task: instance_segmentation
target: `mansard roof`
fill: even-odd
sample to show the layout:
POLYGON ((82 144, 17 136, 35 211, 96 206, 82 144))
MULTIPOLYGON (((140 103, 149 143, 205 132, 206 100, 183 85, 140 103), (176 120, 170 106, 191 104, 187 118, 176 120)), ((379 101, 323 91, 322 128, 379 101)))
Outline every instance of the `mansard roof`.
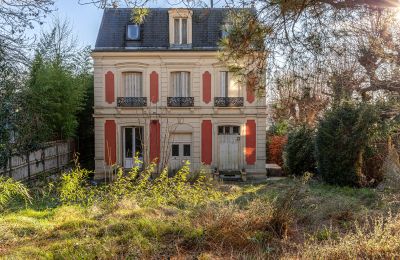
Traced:
MULTIPOLYGON (((144 23, 140 25, 141 35, 140 40, 136 41, 126 41, 126 28, 130 21, 132 12, 132 8, 110 8, 104 10, 104 12, 97 39, 95 46, 95 51, 147 51, 170 50, 169 37, 169 8, 150 8, 149 13, 146 17, 144 23)), ((192 23, 192 46, 187 50, 216 50, 218 46, 218 42, 221 37, 222 25, 227 14, 230 9, 222 8, 193 8, 192 23)))

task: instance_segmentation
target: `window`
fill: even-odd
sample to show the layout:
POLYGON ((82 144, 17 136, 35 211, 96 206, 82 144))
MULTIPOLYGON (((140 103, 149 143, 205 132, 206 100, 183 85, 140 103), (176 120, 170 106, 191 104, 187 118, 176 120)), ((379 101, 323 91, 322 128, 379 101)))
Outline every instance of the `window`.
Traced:
POLYGON ((142 81, 142 73, 138 72, 127 72, 123 74, 124 82, 124 91, 125 97, 141 97, 143 96, 142 89, 143 82, 142 81))
POLYGON ((174 44, 187 44, 188 42, 187 38, 188 32, 188 20, 185 18, 175 18, 174 21, 174 44))
POLYGON ((172 147, 172 156, 179 156, 179 145, 177 144, 173 144, 172 147))
POLYGON ((182 155, 187 156, 191 156, 191 148, 190 144, 184 144, 183 147, 183 152, 184 154, 182 155))
POLYGON ((220 79, 221 97, 226 97, 228 96, 229 86, 229 82, 228 73, 227 71, 224 71, 220 72, 220 79))
POLYGON ((175 98, 176 97, 190 97, 190 72, 175 72, 171 73, 171 78, 172 92, 175 98))
POLYGON ((218 134, 221 135, 240 135, 240 127, 238 126, 219 126, 218 129, 218 134))
POLYGON ((229 72, 227 71, 221 71, 220 74, 220 91, 221 97, 239 97, 239 87, 237 83, 238 82, 234 82, 229 72))
POLYGON ((131 24, 127 25, 127 31, 126 36, 127 34, 127 40, 139 40, 140 38, 140 26, 137 24, 131 24))
POLYGON ((222 38, 226 38, 228 36, 230 27, 230 24, 227 23, 223 25, 221 33, 222 38))

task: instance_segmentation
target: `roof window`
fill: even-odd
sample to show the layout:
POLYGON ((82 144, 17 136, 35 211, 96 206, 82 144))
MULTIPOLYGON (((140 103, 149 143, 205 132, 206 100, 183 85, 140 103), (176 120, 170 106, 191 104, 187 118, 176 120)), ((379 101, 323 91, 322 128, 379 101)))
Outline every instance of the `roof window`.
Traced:
POLYGON ((127 25, 127 29, 126 36, 127 40, 140 40, 140 26, 137 24, 129 24, 127 25))

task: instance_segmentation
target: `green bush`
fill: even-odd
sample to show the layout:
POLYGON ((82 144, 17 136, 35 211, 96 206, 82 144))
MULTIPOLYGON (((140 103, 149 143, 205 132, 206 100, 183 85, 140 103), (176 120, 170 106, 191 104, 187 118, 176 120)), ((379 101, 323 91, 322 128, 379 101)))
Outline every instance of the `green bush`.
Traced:
POLYGON ((288 141, 285 147, 284 155, 285 161, 285 167, 289 174, 294 175, 301 175, 306 172, 315 172, 316 165, 314 153, 314 131, 306 126, 301 126, 290 131, 288 135, 288 141))
POLYGON ((320 121, 316 137, 316 155, 318 170, 324 180, 328 183, 346 186, 365 186, 369 181, 363 170, 363 164, 366 150, 373 142, 374 137, 377 135, 381 123, 378 111, 374 106, 365 104, 344 103, 327 112, 323 120, 320 121))
POLYGON ((31 198, 29 194, 29 190, 22 183, 11 178, 7 178, 2 176, 0 176, 0 210, 5 208, 9 202, 13 199, 17 197, 22 198, 26 202, 30 202, 31 198))

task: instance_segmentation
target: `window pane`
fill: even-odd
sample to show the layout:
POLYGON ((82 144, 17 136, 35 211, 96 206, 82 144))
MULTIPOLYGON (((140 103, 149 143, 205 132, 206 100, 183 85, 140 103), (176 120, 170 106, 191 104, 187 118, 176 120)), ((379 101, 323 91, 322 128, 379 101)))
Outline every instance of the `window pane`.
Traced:
POLYGON ((239 127, 238 126, 234 126, 233 129, 233 133, 235 134, 239 134, 239 127))
POLYGON ((143 137, 142 139, 143 133, 143 128, 141 127, 136 127, 135 130, 135 156, 138 156, 139 158, 143 158, 143 148, 142 143, 143 137))
POLYGON ((125 88, 125 97, 142 97, 142 73, 132 72, 127 72, 129 73, 124 73, 125 83, 124 90, 125 88))
POLYGON ((218 129, 218 134, 221 134, 219 135, 223 134, 223 126, 219 126, 218 129))
POLYGON ((128 158, 133 158, 133 133, 132 128, 125 128, 125 157, 128 158))
POLYGON ((138 40, 140 37, 140 27, 137 25, 128 25, 127 34, 127 38, 130 40, 138 40))
POLYGON ((179 145, 177 144, 173 144, 172 147, 172 156, 179 156, 179 145))
POLYGON ((172 92, 175 97, 190 97, 190 73, 188 72, 172 72, 171 75, 172 92))
POLYGON ((176 44, 180 44, 180 19, 174 19, 174 43, 176 44))
POLYGON ((190 144, 184 144, 183 146, 183 150, 184 156, 191 156, 191 151, 190 147, 191 148, 190 144))
POLYGON ((221 85, 220 84, 221 93, 221 97, 227 97, 228 95, 228 72, 224 71, 220 73, 221 85))
POLYGON ((181 73, 182 77, 182 85, 183 83, 182 90, 182 97, 190 97, 190 73, 188 72, 183 72, 181 73))
POLYGON ((182 19, 182 44, 187 44, 187 19, 182 19))

